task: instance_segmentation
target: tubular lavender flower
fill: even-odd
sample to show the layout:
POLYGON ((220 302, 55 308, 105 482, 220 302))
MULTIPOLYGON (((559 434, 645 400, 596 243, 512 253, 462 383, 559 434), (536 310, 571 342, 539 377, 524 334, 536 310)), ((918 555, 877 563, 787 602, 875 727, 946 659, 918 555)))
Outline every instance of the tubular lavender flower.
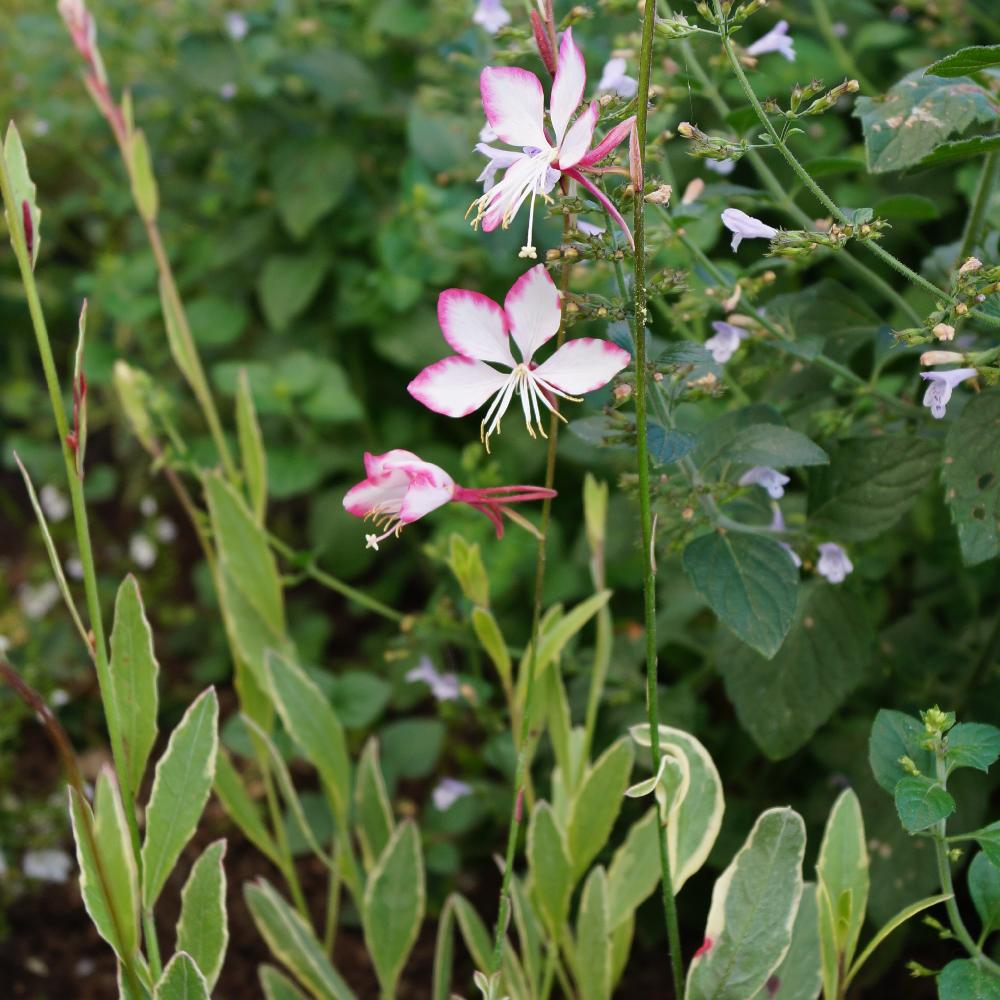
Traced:
POLYGON ((536 429, 545 438, 540 406, 558 415, 553 396, 578 401, 576 394, 598 390, 632 361, 628 352, 606 341, 583 337, 562 345, 542 364, 535 366, 534 353, 558 333, 561 317, 561 297, 544 265, 536 265, 518 279, 507 294, 503 308, 483 294, 463 289, 449 289, 439 295, 438 320, 445 339, 458 353, 426 367, 407 387, 411 395, 429 409, 450 417, 463 417, 480 408, 492 395, 492 402, 481 424, 481 437, 488 450, 490 435, 499 433, 500 421, 516 394, 520 395, 526 427, 533 438, 536 429), (511 339, 516 344, 522 360, 516 361, 510 347, 511 339), (501 365, 509 371, 500 371, 485 362, 501 365))
POLYGON ((820 557, 816 566, 817 572, 831 583, 840 584, 853 570, 853 564, 842 547, 835 542, 825 542, 818 546, 820 557))
POLYGON ((730 208, 720 213, 723 224, 734 234, 731 243, 732 250, 736 252, 743 239, 763 238, 770 239, 777 235, 777 230, 770 226, 738 209, 730 208))
POLYGON ((367 477, 348 491, 343 500, 344 508, 354 516, 372 520, 383 534, 366 534, 366 547, 378 550, 379 544, 391 535, 398 537, 404 527, 449 502, 465 503, 484 514, 494 524, 498 539, 503 535, 503 515, 517 517, 509 509, 510 504, 547 499, 556 496, 555 490, 529 485, 516 485, 477 489, 459 486, 446 471, 407 450, 395 449, 381 455, 364 454, 364 461, 367 477))
POLYGON ((756 466, 750 469, 740 477, 739 481, 740 486, 758 485, 765 489, 769 496, 775 500, 780 499, 784 494, 784 487, 790 481, 789 477, 772 468, 756 466))
POLYGON ((788 34, 788 21, 780 20, 772 29, 749 46, 745 52, 750 56, 755 57, 774 52, 778 52, 790 61, 795 61, 794 40, 788 34))
POLYGON ((923 401, 923 405, 929 408, 933 417, 940 420, 945 416, 947 405, 951 398, 954 388, 963 381, 977 375, 977 370, 973 368, 961 368, 943 372, 921 372, 921 378, 929 382, 923 401))
POLYGON ((511 16, 500 0, 480 0, 473 15, 472 20, 490 34, 494 34, 511 22, 511 16))
POLYGON ((581 173, 594 168, 624 141, 634 125, 634 116, 616 125, 599 144, 591 148, 600 105, 594 100, 570 126, 570 120, 582 101, 587 78, 583 55, 576 45, 570 27, 563 35, 549 103, 552 132, 546 130, 543 87, 537 75, 516 67, 486 67, 481 74, 480 85, 484 110, 490 127, 502 141, 521 150, 505 151, 481 144, 475 149, 490 159, 481 179, 490 180, 498 169, 506 170, 502 179, 493 185, 469 207, 477 210, 472 225, 482 224, 484 231, 508 227, 525 201, 530 200, 527 242, 519 255, 533 259, 538 255, 533 243, 534 206, 536 197, 546 198, 561 176, 573 178, 601 202, 632 243, 631 232, 615 206, 599 187, 581 173))
POLYGON ((724 321, 714 321, 711 325, 716 334, 705 341, 704 345, 718 364, 725 364, 732 358, 743 339, 747 338, 749 334, 746 330, 724 321))

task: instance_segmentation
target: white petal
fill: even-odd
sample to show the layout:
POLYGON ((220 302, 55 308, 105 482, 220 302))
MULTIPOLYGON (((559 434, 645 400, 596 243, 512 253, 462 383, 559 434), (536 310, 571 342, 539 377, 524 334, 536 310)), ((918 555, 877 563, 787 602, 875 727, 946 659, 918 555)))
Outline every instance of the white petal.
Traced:
POLYGON ((561 169, 569 169, 578 163, 588 151, 590 147, 598 117, 599 106, 596 101, 591 103, 587 110, 577 118, 566 134, 559 151, 558 164, 561 169))
POLYGON ((414 482, 407 492, 399 513, 400 523, 411 523, 433 510, 447 503, 452 499, 454 492, 454 483, 441 485, 423 482, 414 482))
POLYGON ((567 28, 562 37, 550 100, 550 115, 555 133, 557 146, 561 143, 570 119, 582 100, 586 79, 586 70, 583 55, 573 40, 571 28, 567 28))
POLYGON ((512 368, 516 365, 509 346, 506 317, 502 308, 490 298, 477 292, 464 289, 447 289, 440 294, 438 301, 438 319, 444 338, 455 351, 469 358, 499 363, 512 368))
POLYGON ((631 357, 627 351, 607 341, 590 338, 580 338, 566 343, 532 373, 564 392, 572 394, 581 394, 593 391, 605 385, 619 372, 625 369, 631 361, 631 357))
POLYGON ((509 376, 494 369, 480 361, 455 355, 426 367, 408 386, 408 390, 413 397, 433 411, 452 417, 461 417, 473 412, 483 405, 487 399, 507 383, 509 376))
POLYGON ((515 67, 487 67, 481 72, 480 85, 483 106, 488 122, 499 138, 512 145, 524 147, 550 148, 544 130, 544 96, 541 83, 534 73, 515 67))
POLYGON ((512 336, 521 352, 523 362, 529 362, 535 351, 558 333, 561 318, 559 292, 543 264, 539 264, 529 270, 516 281, 506 296, 504 305, 512 336))

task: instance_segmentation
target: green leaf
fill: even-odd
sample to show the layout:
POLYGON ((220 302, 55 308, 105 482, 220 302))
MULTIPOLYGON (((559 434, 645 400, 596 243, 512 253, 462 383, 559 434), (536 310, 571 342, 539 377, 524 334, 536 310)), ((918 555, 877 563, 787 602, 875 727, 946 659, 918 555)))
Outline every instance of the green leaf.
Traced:
POLYGON ((867 846, 860 804, 853 790, 845 789, 834 804, 827 821, 817 864, 817 888, 819 907, 819 931, 822 960, 824 995, 832 997, 837 996, 841 977, 852 963, 865 917, 870 883, 867 846))
POLYGON ((997 118, 997 109, 988 92, 967 77, 945 79, 917 70, 907 75, 882 96, 874 98, 860 97, 856 100, 854 113, 862 122, 869 169, 876 173, 901 169, 918 163, 951 136, 964 132, 974 124, 992 124, 997 118))
POLYGON ((226 298, 210 294, 191 299, 186 303, 187 315, 193 338, 198 345, 210 348, 216 348, 230 345, 240 337, 246 329, 250 320, 248 310, 238 298, 226 298))
POLYGON ((621 807, 625 790, 628 786, 634 759, 634 749, 631 739, 623 737, 608 748, 589 769, 572 803, 567 826, 567 843, 574 881, 579 878, 606 843, 621 807))
POLYGON ((552 809, 548 803, 542 801, 537 803, 529 824, 526 853, 531 874, 533 893, 545 924, 550 933, 557 936, 561 933, 569 911, 570 894, 574 883, 569 851, 552 809))
POLYGON ((894 796, 897 812, 904 827, 910 834, 925 830, 952 814, 956 807, 954 799, 937 779, 921 775, 903 777, 896 785, 894 796))
POLYGON ((805 845, 805 826, 800 816, 789 808, 766 810, 758 819, 744 845, 714 885, 703 950, 690 964, 684 1000, 745 1000, 758 992, 789 951, 794 923, 803 889, 801 868, 805 845))
POLYGON ((705 598, 720 620, 744 642, 767 657, 772 657, 781 647, 795 614, 798 571, 785 550, 776 541, 756 535, 713 531, 690 542, 683 552, 683 564, 695 587, 705 598))
POLYGON ((850 441, 832 450, 830 467, 811 474, 809 488, 809 524, 814 533, 825 534, 841 542, 861 541, 876 537, 891 528, 913 505, 932 479, 939 465, 940 451, 937 443, 917 437, 887 435, 850 441))
POLYGON ((152 631, 145 612, 137 580, 130 574, 122 583, 116 596, 114 622, 110 642, 110 664, 115 702, 124 743, 128 770, 127 781, 133 797, 137 795, 156 736, 158 703, 157 682, 159 667, 154 653, 152 631))
POLYGON ((785 758, 804 746, 820 726, 824 725, 864 677, 872 656, 873 632, 865 607, 857 597, 840 589, 817 583, 802 587, 794 622, 781 649, 770 661, 734 642, 722 642, 715 659, 740 723, 766 755, 774 760, 785 758))
POLYGON ((471 618, 474 630, 480 643, 494 665, 505 689, 509 691, 512 685, 512 669, 509 651, 499 626, 491 612, 487 608, 477 606, 472 609, 471 618))
POLYGON ((769 977, 763 988, 751 1000, 816 1000, 821 988, 820 957, 816 884, 805 882, 803 892, 795 918, 789 950, 779 966, 769 977))
POLYGON ((984 935, 1000 929, 1000 869, 982 852, 975 855, 968 869, 967 878, 970 894, 981 921, 984 935))
POLYGON ((875 778, 879 785, 892 795, 895 790, 897 783, 910 772, 899 763, 902 757, 908 757, 922 774, 929 775, 934 773, 935 765, 933 752, 921 747, 927 736, 923 723, 916 718, 894 710, 882 709, 876 714, 869 741, 869 762, 875 778))
POLYGON ((170 351, 175 363, 189 384, 197 389, 202 385, 203 377, 199 358, 189 337, 185 335, 187 330, 187 322, 183 307, 179 305, 169 284, 161 279, 159 283, 159 289, 161 308, 170 351))
POLYGON ((18 130, 12 120, 8 127, 3 148, 4 161, 13 204, 7 206, 8 220, 12 245, 16 247, 15 232, 21 240, 26 236, 24 225, 24 206, 28 205, 28 213, 31 221, 32 237, 29 255, 33 269, 36 264, 40 245, 40 223, 41 213, 36 201, 36 185, 30 178, 25 151, 18 130))
POLYGON ((1000 67, 1000 44, 966 47, 933 63, 925 70, 925 74, 946 78, 965 76, 991 68, 1000 67))
POLYGON ((751 466, 766 466, 779 469, 796 466, 824 465, 830 462, 826 452, 801 433, 780 425, 756 424, 737 430, 720 454, 721 458, 751 466))
POLYGON ((148 143, 144 132, 140 129, 132 132, 129 138, 129 171, 133 195, 138 210, 143 219, 150 222, 158 215, 159 201, 158 187, 152 165, 152 160, 148 143))
POLYGON ((577 917, 575 949, 576 959, 575 965, 581 1000, 606 1000, 611 997, 612 943, 607 894, 607 881, 604 867, 598 866, 591 871, 584 885, 577 917))
POLYGON ((1000 1000, 1000 979, 987 969, 981 968, 971 959, 956 959, 945 966, 938 978, 938 1000, 1000 1000))
POLYGON ((959 723, 947 732, 945 758, 949 771, 962 767, 968 767, 987 772, 992 764, 1000 757, 1000 729, 992 725, 975 723, 959 723))
POLYGON ((154 1000, 210 1000, 210 989, 204 977, 192 957, 182 951, 178 951, 167 965, 155 989, 154 1000))
MULTIPOLYGON (((605 590, 593 595, 577 604, 550 627, 543 629, 539 642, 538 654, 534 665, 537 675, 543 671, 562 654, 563 650, 568 643, 611 598, 611 590, 605 590)), ((519 677, 526 676, 526 663, 530 662, 530 650, 521 662, 519 677)))
POLYGON ((275 195, 275 204, 281 220, 294 238, 299 241, 309 234, 318 221, 342 201, 354 180, 356 160, 351 151, 333 139, 325 137, 280 146, 275 152, 270 169, 275 195))
POLYGON ((380 766, 378 741, 373 737, 366 743, 358 763, 355 785, 355 824, 363 855, 366 869, 370 870, 383 852, 395 829, 394 819, 380 766))
POLYGON ((344 728, 349 729, 367 729, 381 716, 392 694, 391 685, 384 679, 371 673, 358 670, 347 670, 336 675, 331 681, 330 700, 334 711, 344 728))
POLYGON ((209 845, 196 861, 181 894, 181 911, 176 930, 176 951, 187 953, 195 962, 205 979, 209 993, 214 987, 221 971, 229 938, 226 907, 226 877, 223 862, 226 849, 226 840, 219 840, 209 845))
POLYGON ((983 156, 1000 149, 1000 135, 991 134, 945 143, 936 147, 932 153, 922 159, 916 166, 921 169, 926 169, 961 160, 983 156))
POLYGON ((315 251, 303 254, 281 254, 268 257, 258 279, 257 291, 265 316, 271 328, 279 332, 286 330, 290 323, 308 307, 317 293, 329 266, 329 258, 322 252, 315 251))
POLYGON ((875 214, 880 217, 894 222, 901 220, 928 221, 940 218, 941 211, 938 203, 932 199, 920 195, 910 194, 898 194, 889 196, 878 201, 875 206, 875 214))
POLYGON ((450 988, 453 971, 454 953, 454 912, 453 897, 449 897, 440 911, 437 922, 431 991, 431 1000, 449 1000, 451 993, 450 988))
POLYGON ((393 996, 400 975, 419 932, 425 909, 425 879, 419 832, 413 821, 405 820, 396 830, 368 877, 365 891, 363 917, 365 942, 378 976, 383 995, 393 996))
POLYGON ((609 926, 613 929, 621 925, 659 886, 661 875, 658 847, 658 829, 659 821, 657 809, 653 808, 631 826, 625 840, 613 855, 608 871, 608 884, 609 926))
POLYGON ((973 833, 969 836, 976 840, 986 856, 996 867, 1000 868, 1000 821, 997 821, 973 833))
POLYGON ((428 777, 434 770, 442 752, 446 729, 441 719, 421 718, 397 719, 383 727, 379 735, 382 757, 382 772, 388 787, 393 789, 397 780, 401 778, 418 779, 428 777))
POLYGON ((964 563, 971 566, 997 557, 1000 552, 1000 435, 996 432, 1000 424, 1000 390, 990 390, 973 396, 949 429, 942 469, 945 495, 958 535, 964 563))
POLYGON ((274 967, 266 964, 258 967, 258 975, 265 1000, 306 1000, 305 996, 290 979, 274 967))
POLYGON ((152 908, 183 849, 195 831, 211 790, 215 774, 218 743, 218 700, 214 688, 207 688, 190 707, 171 735, 166 749, 156 765, 155 776, 146 815, 146 832, 142 849, 143 875, 142 897, 144 908, 152 908))
POLYGON ((264 939, 272 955, 279 959, 311 993, 318 1000, 355 1000, 355 995, 330 964, 321 945, 303 919, 277 892, 269 883, 262 879, 244 886, 244 897, 258 930, 264 939))
POLYGON ((513 916, 518 935, 519 951, 525 970, 525 974, 532 986, 532 997, 540 994, 543 975, 543 930, 535 910, 532 906, 526 889, 521 879, 515 873, 511 879, 511 895, 513 916))
POLYGON ((246 370, 242 369, 238 382, 236 398, 236 421, 244 482, 251 509, 257 522, 263 526, 265 518, 267 498, 267 457, 246 370))
POLYGON ((647 427, 647 446, 650 457, 654 462, 664 465, 670 464, 691 453, 697 444, 697 438, 691 433, 674 429, 667 429, 650 420, 647 427))
POLYGON ((260 811, 247 790, 241 778, 224 748, 220 747, 217 756, 214 789, 226 812, 248 839, 267 857, 276 864, 279 857, 277 848, 265 824, 260 811))

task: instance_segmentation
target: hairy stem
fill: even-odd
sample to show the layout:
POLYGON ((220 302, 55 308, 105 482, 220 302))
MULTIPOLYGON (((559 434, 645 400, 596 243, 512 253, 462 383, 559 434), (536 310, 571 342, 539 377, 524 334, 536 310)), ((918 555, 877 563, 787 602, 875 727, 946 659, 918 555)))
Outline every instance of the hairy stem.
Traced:
POLYGON ((1000 153, 991 152, 984 159, 963 234, 961 245, 956 261, 956 266, 960 266, 971 254, 976 243, 991 199, 1000 161, 1000 153))

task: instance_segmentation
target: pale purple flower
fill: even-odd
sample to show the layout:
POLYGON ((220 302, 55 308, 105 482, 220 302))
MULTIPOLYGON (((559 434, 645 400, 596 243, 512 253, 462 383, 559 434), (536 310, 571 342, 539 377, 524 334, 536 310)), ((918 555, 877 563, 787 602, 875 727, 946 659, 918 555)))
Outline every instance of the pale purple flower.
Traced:
POLYGON ((29 619, 36 620, 42 618, 58 603, 61 593, 58 585, 54 581, 48 580, 35 587, 27 583, 22 583, 18 589, 18 600, 22 611, 29 619))
POLYGON ((141 498, 139 505, 139 509, 143 516, 148 518, 153 516, 157 513, 158 507, 156 499, 150 495, 146 495, 141 498))
POLYGON ((472 20, 490 34, 494 34, 511 22, 511 16, 500 0, 480 0, 474 13, 472 20))
POLYGON ((39 493, 40 504, 49 522, 58 522, 64 519, 70 512, 70 503, 64 494, 51 484, 46 484, 41 489, 39 493))
POLYGON ((249 33, 249 24, 245 16, 239 12, 235 11, 231 11, 225 15, 225 26, 227 34, 235 41, 240 41, 249 33))
POLYGON ((157 556, 156 547, 150 539, 144 535, 137 533, 130 538, 129 545, 129 554, 131 559, 137 567, 143 570, 149 569, 155 564, 157 556))
POLYGON ((748 332, 734 325, 724 321, 714 321, 711 326, 715 332, 714 336, 706 340, 704 345, 711 353, 716 363, 721 365, 729 361, 738 348, 742 340, 749 336, 748 332))
POLYGON ((84 574, 82 561, 77 557, 71 557, 66 560, 65 566, 66 572, 71 579, 82 580, 84 574))
POLYGON ((733 252, 737 251, 739 246, 743 239, 763 238, 770 239, 777 235, 777 230, 772 227, 736 208, 728 208, 721 213, 721 219, 723 223, 733 234, 731 245, 733 252))
POLYGON ((705 167, 709 170, 722 176, 727 176, 732 173, 736 166, 736 160, 732 158, 728 158, 721 160, 705 159, 705 167))
POLYGON ((450 701, 457 700, 459 696, 459 682, 457 676, 451 673, 443 674, 438 671, 429 657, 423 656, 417 666, 406 673, 406 680, 413 682, 423 682, 429 687, 432 695, 437 701, 450 701))
POLYGON ((156 539, 162 543, 167 544, 171 543, 176 540, 178 532, 176 524, 170 518, 162 517, 157 520, 154 526, 154 532, 156 539))
POLYGON ((219 94, 222 99, 228 101, 233 99, 236 95, 238 90, 237 85, 233 82, 225 82, 219 89, 219 94))
POLYGON ((929 383, 923 399, 923 405, 931 410, 932 416, 937 419, 941 419, 945 416, 946 408, 955 387, 963 381, 977 374, 976 369, 972 368, 960 368, 944 372, 922 372, 921 377, 929 383))
MULTIPOLYGON (((481 142, 474 147, 475 151, 486 157, 488 162, 476 180, 483 182, 483 191, 487 191, 494 186, 496 173, 500 170, 506 170, 524 156, 522 151, 498 149, 489 145, 485 142, 481 142)), ((546 179, 542 187, 541 193, 547 195, 558 182, 558 171, 550 171, 550 175, 546 179)))
POLYGON ((789 23, 785 20, 781 20, 766 34, 750 45, 746 50, 748 55, 756 57, 773 52, 779 52, 790 61, 795 61, 794 43, 792 38, 787 33, 789 23))
MULTIPOLYGON (((777 503, 772 503, 773 513, 770 529, 777 533, 783 533, 785 530, 785 523, 780 508, 777 503)), ((786 542, 778 540, 778 544, 786 551, 793 563, 797 568, 801 567, 802 561, 800 557, 790 545, 786 542)))
POLYGON ((471 786, 459 780, 450 778, 443 778, 432 791, 432 800, 436 809, 442 812, 447 811, 460 799, 471 794, 472 790, 471 786))
POLYGON ((22 871, 27 878, 54 883, 66 883, 73 866, 73 861, 69 854, 59 849, 42 849, 29 851, 24 854, 22 861, 22 871))
POLYGON ((777 500, 784 496, 784 487, 790 481, 789 477, 772 468, 766 467, 753 467, 741 476, 738 482, 740 486, 758 485, 765 489, 768 494, 772 499, 777 500))
POLYGON ((630 100, 636 95, 638 88, 638 81, 626 74, 626 59, 621 57, 614 57, 605 64, 597 89, 598 93, 605 93, 614 94, 626 100, 630 100))
POLYGON ((599 236, 605 233, 605 227, 579 219, 576 222, 576 228, 582 233, 593 236, 599 236))
POLYGON ((837 22, 832 25, 832 30, 835 37, 840 38, 845 38, 849 33, 849 28, 847 24, 843 22, 837 22))
POLYGON ((835 542, 826 542, 818 545, 820 556, 816 567, 819 574, 825 578, 831 583, 836 584, 842 583, 846 576, 852 572, 854 567, 845 550, 835 542))

